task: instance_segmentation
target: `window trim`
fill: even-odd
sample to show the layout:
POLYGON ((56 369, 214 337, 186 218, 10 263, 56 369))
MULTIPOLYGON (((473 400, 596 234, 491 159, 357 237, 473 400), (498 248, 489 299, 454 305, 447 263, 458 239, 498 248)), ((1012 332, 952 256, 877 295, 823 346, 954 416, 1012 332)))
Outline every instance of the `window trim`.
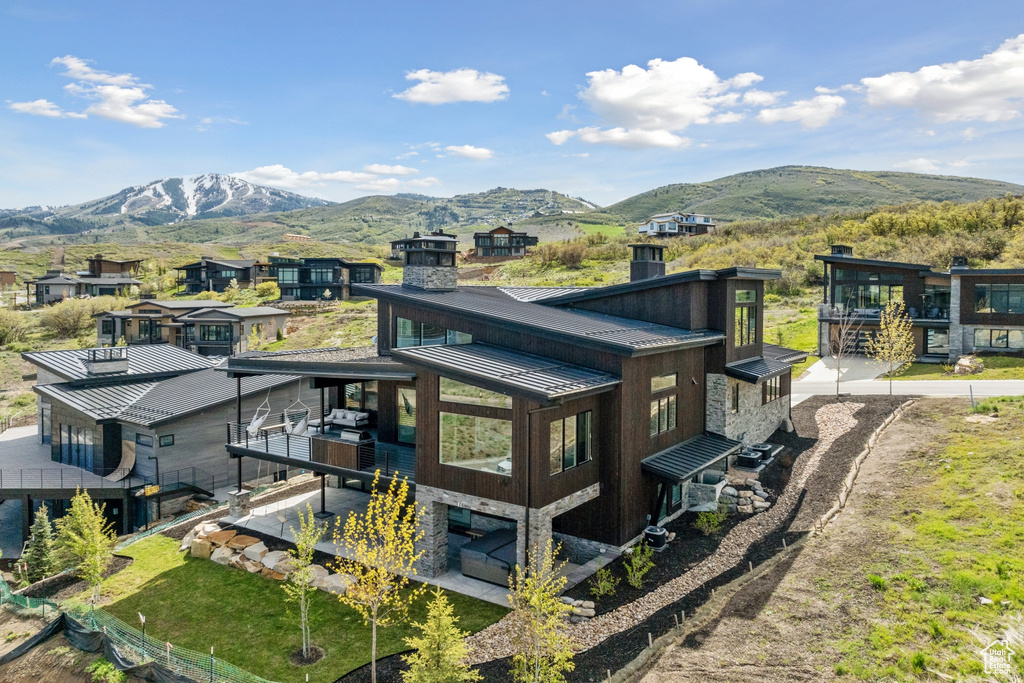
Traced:
POLYGON ((149 447, 153 447, 154 443, 153 437, 148 435, 142 434, 137 432, 135 435, 135 444, 149 447))
POLYGON ((674 393, 668 395, 651 399, 651 421, 649 431, 650 437, 654 438, 668 432, 674 431, 678 426, 678 404, 677 395, 674 393), (653 420, 657 414, 657 423, 653 420))
POLYGON ((560 453, 558 459, 559 467, 556 471, 552 466, 555 462, 553 444, 549 439, 549 476, 555 476, 577 468, 593 461, 593 411, 589 409, 553 420, 549 424, 549 438, 556 425, 561 425, 560 453), (566 468, 566 425, 569 419, 573 420, 575 433, 573 464, 566 468), (582 425, 585 421, 585 440, 579 437, 584 430, 582 425), (580 458, 581 450, 583 451, 584 459, 580 458))
POLYGON ((159 447, 169 447, 174 445, 174 437, 173 433, 168 435, 159 435, 159 447))
POLYGON ((762 405, 766 405, 782 398, 782 388, 781 375, 767 379, 764 383, 763 386, 762 405))

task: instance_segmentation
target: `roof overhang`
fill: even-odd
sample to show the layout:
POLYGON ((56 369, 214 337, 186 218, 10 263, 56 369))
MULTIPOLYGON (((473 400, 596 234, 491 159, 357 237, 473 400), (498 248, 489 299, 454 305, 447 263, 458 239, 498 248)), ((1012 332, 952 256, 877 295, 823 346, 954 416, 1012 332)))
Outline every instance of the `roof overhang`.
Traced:
POLYGON ((227 362, 218 369, 226 371, 229 377, 241 377, 265 374, 282 374, 318 378, 350 379, 354 381, 373 380, 412 381, 416 376, 415 369, 401 362, 381 362, 377 360, 320 361, 314 360, 304 360, 300 352, 293 355, 291 360, 286 360, 287 356, 275 356, 269 355, 251 357, 239 356, 230 357, 227 362))
POLYGON ((477 342, 472 344, 427 346, 391 350, 394 355, 414 366, 419 366, 447 377, 512 396, 517 396, 545 404, 553 404, 609 391, 621 384, 621 379, 610 374, 550 358, 477 342))
POLYGON ((725 365, 725 374, 735 379, 753 384, 760 384, 767 380, 787 373, 793 368, 790 363, 762 357, 757 357, 725 365))
POLYGON ((819 255, 814 256, 815 260, 819 260, 827 263, 870 266, 877 267, 884 267, 917 271, 926 273, 929 275, 942 275, 943 273, 932 271, 932 266, 928 264, 919 264, 859 258, 834 255, 819 255))
POLYGON ((651 475, 674 484, 685 481, 717 462, 738 451, 743 446, 740 442, 712 433, 701 434, 649 457, 641 461, 642 470, 651 475))

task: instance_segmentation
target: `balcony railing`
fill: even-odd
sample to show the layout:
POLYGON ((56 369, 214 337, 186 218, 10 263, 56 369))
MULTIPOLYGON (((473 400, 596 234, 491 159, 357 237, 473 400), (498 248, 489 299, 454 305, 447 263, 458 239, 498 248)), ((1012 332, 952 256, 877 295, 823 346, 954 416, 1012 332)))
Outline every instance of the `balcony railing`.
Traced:
MULTIPOLYGON (((883 309, 861 309, 853 308, 843 309, 827 304, 818 304, 818 320, 825 320, 836 319, 849 312, 853 313, 854 318, 866 321, 879 319, 883 309)), ((908 316, 913 320, 922 321, 949 321, 949 310, 936 307, 924 308, 908 307, 906 311, 908 316)))

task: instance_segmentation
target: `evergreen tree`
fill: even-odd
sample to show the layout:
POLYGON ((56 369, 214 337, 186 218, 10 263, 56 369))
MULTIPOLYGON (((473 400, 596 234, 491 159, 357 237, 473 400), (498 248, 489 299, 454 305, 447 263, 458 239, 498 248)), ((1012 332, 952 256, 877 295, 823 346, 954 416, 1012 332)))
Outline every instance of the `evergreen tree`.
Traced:
POLYGON ((469 634, 457 627, 458 618, 454 616, 452 607, 443 591, 438 587, 432 593, 434 598, 428 605, 428 613, 425 623, 412 623, 422 632, 420 636, 406 638, 405 643, 415 651, 402 657, 411 668, 403 674, 404 683, 469 683, 481 680, 481 674, 464 662, 469 651, 463 639, 469 634))
POLYGON ((23 559, 28 566, 27 575, 30 582, 34 583, 53 574, 57 570, 55 556, 53 532, 46 505, 42 505, 36 514, 31 529, 31 540, 23 559))

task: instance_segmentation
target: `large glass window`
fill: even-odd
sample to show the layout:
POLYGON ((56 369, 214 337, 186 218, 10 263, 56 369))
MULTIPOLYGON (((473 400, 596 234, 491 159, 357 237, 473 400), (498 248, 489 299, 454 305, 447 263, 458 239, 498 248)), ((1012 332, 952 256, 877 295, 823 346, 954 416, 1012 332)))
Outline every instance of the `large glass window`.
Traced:
POLYGON ((139 330, 139 338, 158 339, 161 337, 161 326, 159 321, 153 320, 138 320, 139 330))
POLYGON ((500 393, 457 381, 449 378, 441 377, 439 383, 439 400, 448 402, 487 406, 512 409, 512 397, 500 393))
POLYGON ((756 290, 745 289, 743 290, 736 290, 736 303, 756 303, 756 290))
POLYGON ((735 335, 734 342, 735 346, 745 346, 755 343, 756 339, 756 306, 737 306, 735 309, 735 335))
POLYGON ((550 457, 550 474, 554 475, 590 461, 591 457, 591 411, 586 411, 576 415, 553 421, 549 424, 550 441, 549 445, 550 457))
POLYGON ((415 388, 411 387, 399 387, 397 394, 398 400, 398 442, 405 443, 415 444, 416 440, 416 397, 415 388))
POLYGON ((111 319, 101 319, 101 335, 108 336, 113 335, 114 331, 114 321, 111 319))
POLYGON ((779 398, 781 394, 781 377, 774 377, 767 380, 764 385, 765 387, 763 397, 764 395, 763 403, 769 403, 779 398))
POLYGON ((350 410, 365 411, 376 411, 378 407, 377 381, 356 382, 345 385, 345 408, 350 410))
POLYGON ((61 463, 78 467, 92 471, 94 464, 94 433, 93 429, 72 425, 59 424, 58 434, 61 463))
POLYGON ((948 355, 949 351, 949 334, 948 330, 928 329, 926 339, 926 353, 931 353, 948 355))
POLYGON ((222 270, 217 273, 217 277, 229 279, 237 277, 237 270, 222 270))
POLYGON ((310 283, 329 283, 334 281, 333 273, 333 269, 329 268, 314 268, 310 270, 310 283))
POLYGON ((650 435, 655 436, 661 433, 675 429, 676 425, 676 396, 672 395, 667 397, 651 400, 650 427, 650 435))
POLYGON ((350 268, 350 281, 353 283, 370 283, 374 282, 376 269, 371 267, 363 267, 359 268, 350 268))
POLYGON ((297 284, 299 281, 299 268, 290 268, 278 267, 277 271, 278 284, 297 284))
POLYGON ((403 348, 434 345, 457 344, 472 343, 472 335, 420 322, 398 317, 396 321, 396 348, 403 348))
POLYGON ((677 373, 670 374, 652 377, 651 382, 651 389, 652 393, 655 392, 673 387, 675 387, 677 383, 677 373))
POLYGON ((1024 314, 1024 284, 975 284, 975 312, 981 313, 1024 314))
POLYGON ((511 420, 489 418, 443 412, 439 414, 439 457, 440 463, 508 476, 512 475, 512 425, 511 420))
POLYGON ((229 341, 231 337, 231 325, 200 325, 200 341, 229 341))

